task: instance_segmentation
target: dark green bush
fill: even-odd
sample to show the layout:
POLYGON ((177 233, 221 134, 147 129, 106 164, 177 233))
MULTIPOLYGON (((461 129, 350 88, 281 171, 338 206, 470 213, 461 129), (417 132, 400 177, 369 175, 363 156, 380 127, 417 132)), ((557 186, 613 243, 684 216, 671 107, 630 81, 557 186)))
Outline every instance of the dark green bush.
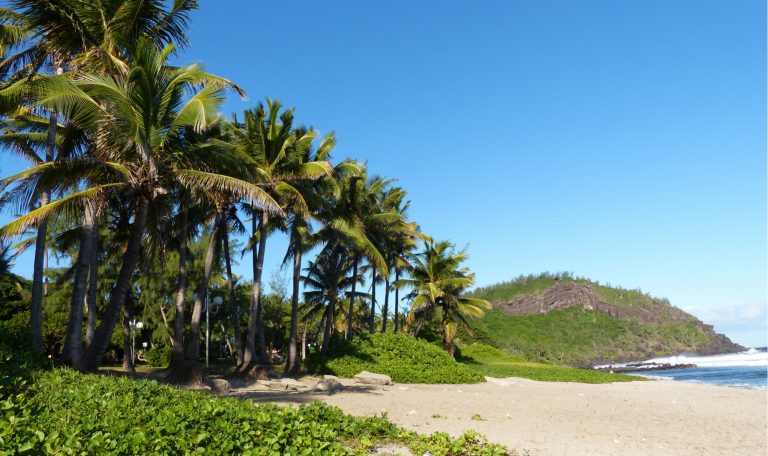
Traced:
POLYGON ((171 354, 172 348, 164 345, 156 345, 144 353, 144 357, 148 365, 154 367, 166 367, 169 365, 171 354))
POLYGON ((318 402, 296 408, 282 407, 272 404, 255 405, 247 400, 216 398, 203 393, 180 390, 152 382, 104 376, 79 374, 67 369, 57 369, 44 374, 22 394, 9 397, 0 408, 0 454, 30 454, 169 455, 173 454, 306 455, 369 454, 370 447, 396 441, 422 454, 427 451, 436 456, 473 454, 506 455, 504 447, 490 444, 470 432, 457 440, 442 434, 423 436, 400 429, 382 416, 361 418, 345 415, 340 409, 318 402))
POLYGON ((352 377, 363 370, 389 375, 395 382, 406 383, 477 383, 485 380, 482 376, 463 364, 458 363, 442 349, 428 342, 405 334, 385 333, 363 334, 350 341, 337 340, 332 343, 326 353, 312 353, 305 364, 309 372, 332 374, 344 377, 352 377))

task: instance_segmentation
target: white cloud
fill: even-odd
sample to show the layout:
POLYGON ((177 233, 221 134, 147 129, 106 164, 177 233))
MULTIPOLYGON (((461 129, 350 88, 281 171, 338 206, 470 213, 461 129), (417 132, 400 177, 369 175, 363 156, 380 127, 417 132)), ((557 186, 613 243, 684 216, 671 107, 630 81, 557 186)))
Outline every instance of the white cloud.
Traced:
POLYGON ((686 312, 694 315, 705 323, 715 327, 715 331, 724 333, 735 340, 742 339, 739 335, 750 334, 749 340, 755 340, 748 345, 761 345, 760 340, 764 341, 768 332, 768 302, 735 302, 728 305, 719 307, 702 307, 694 306, 683 308, 686 312))

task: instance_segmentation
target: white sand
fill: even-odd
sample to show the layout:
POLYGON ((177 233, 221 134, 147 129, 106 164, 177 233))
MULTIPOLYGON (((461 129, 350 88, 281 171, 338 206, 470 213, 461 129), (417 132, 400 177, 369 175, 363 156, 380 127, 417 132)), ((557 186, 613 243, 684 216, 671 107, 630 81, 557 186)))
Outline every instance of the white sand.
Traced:
POLYGON ((322 400, 357 416, 385 413, 394 423, 421 433, 445 431, 455 435, 474 428, 493 441, 503 443, 514 449, 528 451, 534 455, 768 455, 768 391, 752 390, 666 381, 622 383, 597 385, 570 383, 553 383, 511 378, 472 385, 398 385, 383 387, 354 386, 351 380, 341 380, 348 387, 342 392, 331 395, 313 392, 278 393, 243 389, 234 391, 257 401, 273 401, 284 405, 322 400))

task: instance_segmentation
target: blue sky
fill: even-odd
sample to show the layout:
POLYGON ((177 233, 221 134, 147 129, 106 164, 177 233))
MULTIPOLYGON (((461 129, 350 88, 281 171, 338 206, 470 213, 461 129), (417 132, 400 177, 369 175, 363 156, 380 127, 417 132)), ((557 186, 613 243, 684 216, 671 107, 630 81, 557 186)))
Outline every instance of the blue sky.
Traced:
MULTIPOLYGON (((225 113, 239 112, 267 96, 297 108, 297 119, 326 133, 334 129, 339 139, 336 156, 366 160, 372 173, 396 177, 412 198, 411 215, 430 235, 468 247, 479 286, 530 273, 563 271, 669 298, 676 306, 689 310, 744 345, 766 345, 766 13, 763 1, 551 1, 411 2, 308 1, 276 2, 220 0, 202 2, 191 32, 192 47, 179 57, 180 62, 203 61, 208 70, 236 81, 249 92, 249 101, 228 100, 225 113)), ((286 243, 278 237, 267 246, 266 276, 279 265, 286 243)), ((16 271, 31 276, 31 258, 20 258, 16 271)), ((5 175, 22 165, 7 159, 3 165, 5 175)), ((239 271, 250 276, 250 259, 244 256, 239 271)))

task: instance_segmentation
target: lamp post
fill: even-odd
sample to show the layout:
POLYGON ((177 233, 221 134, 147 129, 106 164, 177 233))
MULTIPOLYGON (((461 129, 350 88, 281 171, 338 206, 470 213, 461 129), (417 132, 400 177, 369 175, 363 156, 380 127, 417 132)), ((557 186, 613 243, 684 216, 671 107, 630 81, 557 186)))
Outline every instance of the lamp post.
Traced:
POLYGON ((129 322, 132 338, 131 353, 131 359, 134 366, 135 366, 135 339, 136 333, 140 331, 143 327, 143 322, 137 321, 135 319, 129 322))
MULTIPOLYGON (((206 368, 210 367, 209 366, 209 350, 210 328, 209 322, 210 320, 209 316, 211 312, 210 305, 210 300, 206 299, 206 356, 206 368)), ((215 307, 212 312, 215 314, 219 311, 219 306, 223 303, 223 299, 219 296, 213 297, 213 303, 215 307)))

